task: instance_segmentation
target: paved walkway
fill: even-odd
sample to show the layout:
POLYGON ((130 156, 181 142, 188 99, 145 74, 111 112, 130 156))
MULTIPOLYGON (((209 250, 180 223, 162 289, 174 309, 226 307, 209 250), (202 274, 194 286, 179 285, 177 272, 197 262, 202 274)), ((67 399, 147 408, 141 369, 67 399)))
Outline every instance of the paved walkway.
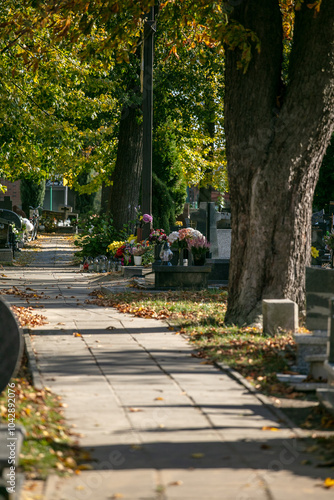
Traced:
MULTIPOLYGON (((6 268, 4 277, 0 277, 0 287, 16 286, 23 290, 30 288, 43 298, 35 301, 45 307, 39 311, 48 318, 49 324, 31 331, 30 337, 36 356, 42 383, 62 396, 67 420, 81 436, 79 444, 92 450, 94 469, 69 478, 49 477, 43 495, 44 500, 107 500, 119 498, 126 500, 267 500, 326 499, 333 498, 333 490, 326 490, 320 486, 326 477, 334 477, 333 469, 317 469, 307 464, 308 457, 301 449, 296 434, 253 394, 227 374, 191 356, 192 350, 185 339, 169 330, 164 322, 125 315, 114 309, 84 304, 89 292, 98 285, 94 276, 80 273, 70 265, 72 249, 66 237, 51 237, 43 240, 43 248, 32 265, 26 268, 6 268), (81 336, 72 336, 77 331, 81 336)), ((13 303, 25 305, 17 296, 6 296, 13 303)))

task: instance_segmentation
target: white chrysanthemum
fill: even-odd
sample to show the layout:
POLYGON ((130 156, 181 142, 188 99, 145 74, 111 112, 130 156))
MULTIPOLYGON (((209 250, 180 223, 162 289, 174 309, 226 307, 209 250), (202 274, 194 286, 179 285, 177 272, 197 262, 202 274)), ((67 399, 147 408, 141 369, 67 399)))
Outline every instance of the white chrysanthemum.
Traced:
POLYGON ((199 238, 203 237, 203 235, 200 231, 190 228, 191 230, 191 237, 194 238, 199 238))
POLYGON ((172 244, 179 239, 179 233, 176 231, 173 232, 168 236, 168 240, 170 244, 172 244))

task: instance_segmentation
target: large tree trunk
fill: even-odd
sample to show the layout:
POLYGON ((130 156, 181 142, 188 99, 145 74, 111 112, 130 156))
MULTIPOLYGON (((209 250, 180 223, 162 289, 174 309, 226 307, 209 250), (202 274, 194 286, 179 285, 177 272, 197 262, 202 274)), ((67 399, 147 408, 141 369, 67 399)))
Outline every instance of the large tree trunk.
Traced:
POLYGON ((305 268, 310 262, 312 200, 322 159, 333 131, 334 93, 334 0, 323 0, 319 14, 314 17, 314 10, 307 7, 305 3, 296 15, 293 46, 290 58, 289 84, 283 93, 281 81, 282 61, 282 20, 277 0, 244 0, 234 11, 234 18, 248 28, 256 32, 261 41, 261 53, 254 53, 247 72, 237 69, 238 52, 226 50, 226 87, 225 112, 226 142, 232 218, 232 243, 229 282, 229 299, 226 321, 238 324, 249 323, 260 318, 262 298, 289 298, 304 306, 305 268))
POLYGON ((112 177, 113 186, 112 187, 109 202, 109 211, 112 215, 115 228, 120 229, 126 224, 135 219, 136 214, 135 209, 139 202, 142 167, 142 121, 140 116, 138 107, 125 107, 120 124, 116 165, 112 177))

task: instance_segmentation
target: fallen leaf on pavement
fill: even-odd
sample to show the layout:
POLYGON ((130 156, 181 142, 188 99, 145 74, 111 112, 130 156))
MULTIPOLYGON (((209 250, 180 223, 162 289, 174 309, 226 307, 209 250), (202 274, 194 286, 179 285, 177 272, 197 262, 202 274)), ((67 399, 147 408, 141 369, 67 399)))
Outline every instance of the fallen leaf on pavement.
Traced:
POLYGON ((87 470, 93 470, 93 466, 89 464, 83 464, 79 465, 77 469, 82 471, 87 470))
POLYGON ((82 335, 78 332, 73 332, 73 336, 76 337, 82 337, 82 335))
POLYGON ((268 426, 264 426, 263 425, 262 430, 278 431, 280 430, 279 428, 275 427, 268 426))
POLYGON ((199 459, 204 457, 206 455, 203 453, 198 452, 200 453, 192 453, 191 456, 192 458, 199 459))
POLYGON ((325 488, 329 488, 334 487, 334 479, 328 478, 326 478, 326 479, 323 484, 323 485, 325 488))

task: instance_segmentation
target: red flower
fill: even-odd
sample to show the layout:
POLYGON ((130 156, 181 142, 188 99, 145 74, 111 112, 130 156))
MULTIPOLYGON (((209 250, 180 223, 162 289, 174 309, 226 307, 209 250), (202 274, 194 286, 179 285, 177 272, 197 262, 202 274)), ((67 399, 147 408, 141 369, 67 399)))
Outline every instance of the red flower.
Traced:
POLYGON ((125 244, 123 245, 119 248, 118 249, 116 252, 115 256, 116 258, 120 258, 124 256, 124 250, 126 246, 125 244))

